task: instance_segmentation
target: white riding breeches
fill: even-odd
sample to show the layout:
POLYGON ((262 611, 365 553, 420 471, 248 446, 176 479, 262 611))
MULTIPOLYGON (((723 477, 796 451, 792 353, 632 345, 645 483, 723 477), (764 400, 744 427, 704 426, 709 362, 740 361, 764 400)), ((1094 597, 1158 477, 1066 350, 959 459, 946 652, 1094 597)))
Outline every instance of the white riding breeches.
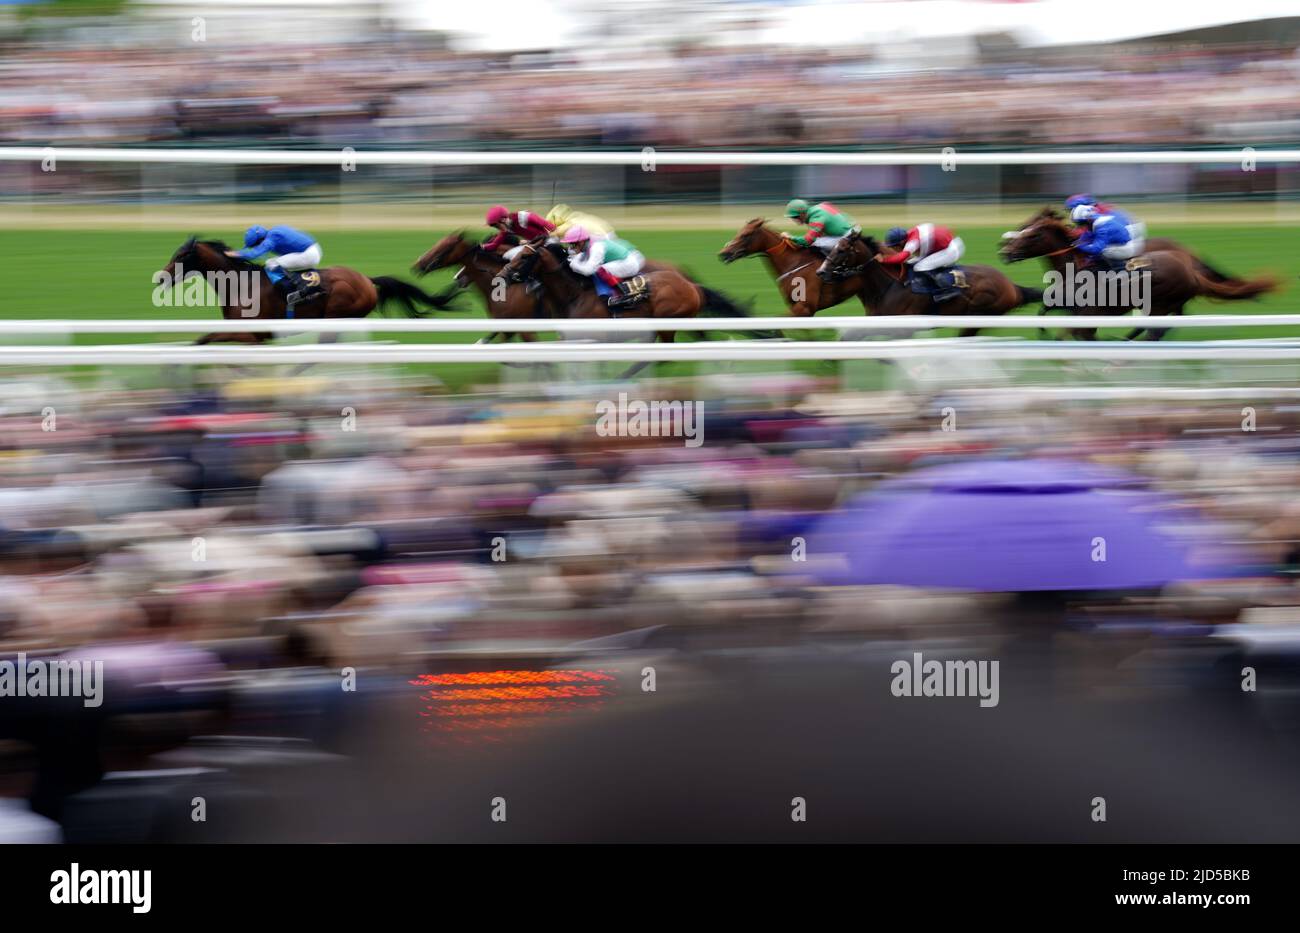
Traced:
POLYGON ((954 237, 948 246, 916 261, 913 266, 916 271, 926 272, 954 265, 959 261, 964 254, 964 243, 960 238, 954 237))
POLYGON ((832 251, 842 238, 842 236, 829 236, 824 236, 818 237, 813 241, 812 246, 828 254, 832 251))
POLYGON ((1142 253, 1143 241, 1131 239, 1129 243, 1107 247, 1102 250, 1102 254, 1105 258, 1113 260, 1126 260, 1134 258, 1142 253))
POLYGON ((320 267, 322 259, 322 252, 318 244, 313 243, 309 248, 300 252, 282 255, 267 261, 266 266, 271 267, 277 267, 286 271, 303 271, 320 267))
POLYGON ((642 253, 634 250, 628 254, 625 258, 605 263, 601 267, 619 279, 628 278, 640 272, 646 262, 642 253))
POLYGON ((505 251, 502 255, 503 259, 508 262, 517 257, 522 250, 525 244, 520 244, 505 251))

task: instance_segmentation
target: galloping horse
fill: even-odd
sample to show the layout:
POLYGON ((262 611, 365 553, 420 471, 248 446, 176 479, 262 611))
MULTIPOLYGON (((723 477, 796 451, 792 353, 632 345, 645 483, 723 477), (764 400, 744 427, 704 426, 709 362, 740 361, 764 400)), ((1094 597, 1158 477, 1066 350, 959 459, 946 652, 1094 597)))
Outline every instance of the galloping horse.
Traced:
MULTIPOLYGON (((377 307, 396 300, 410 317, 426 316, 416 304, 431 308, 444 308, 450 303, 449 299, 428 294, 416 286, 389 276, 367 277, 350 268, 335 266, 319 271, 326 294, 295 304, 294 316, 308 319, 364 317, 377 307)), ((287 304, 282 293, 257 264, 238 257, 222 241, 200 240, 192 236, 177 249, 167 264, 156 276, 177 285, 177 270, 183 279, 195 274, 248 275, 255 277, 257 303, 240 301, 250 296, 242 289, 228 290, 222 308, 224 319, 286 319, 287 304)), ((272 338, 271 332, 252 333, 215 333, 205 335, 195 342, 201 344, 222 341, 258 344, 272 338)))
MULTIPOLYGON (((1145 239, 1145 252, 1172 252, 1185 254, 1193 260, 1199 272, 1207 278, 1215 282, 1238 283, 1242 281, 1215 268, 1181 244, 1171 239, 1161 237, 1145 239)), ((1063 222, 1067 219, 1064 214, 1051 206, 1045 206, 1017 230, 1003 233, 1003 241, 1014 240, 1021 232, 1043 219, 1052 219, 1063 222)))
POLYGON ((866 300, 861 293, 865 282, 860 276, 851 276, 835 281, 826 281, 813 274, 825 257, 816 249, 800 246, 766 226, 764 218, 754 218, 746 223, 718 254, 721 261, 728 264, 742 258, 755 255, 763 256, 792 315, 809 316, 838 304, 856 295, 869 310, 866 300))
MULTIPOLYGON (((1025 304, 1041 300, 1043 293, 1037 289, 1019 286, 993 267, 980 265, 962 265, 967 285, 959 296, 935 305, 929 296, 915 293, 878 261, 883 254, 882 247, 871 237, 862 235, 855 231, 845 235, 818 269, 818 276, 825 281, 843 280, 853 276, 861 277, 864 283, 861 296, 872 314, 893 315, 937 313, 943 315, 999 315, 1025 304)), ((964 337, 974 334, 977 329, 966 328, 960 332, 964 337)))
MULTIPOLYGON (((474 286, 484 298, 488 315, 495 319, 516 319, 557 316, 557 311, 545 297, 530 292, 524 284, 509 281, 503 274, 507 262, 497 253, 483 249, 481 245, 466 237, 464 231, 456 231, 441 239, 415 262, 412 270, 421 277, 435 270, 460 265, 456 278, 457 287, 474 286)), ((505 342, 515 335, 507 333, 490 333, 477 342, 488 343, 499 337, 505 342)), ((521 332, 517 336, 527 342, 536 341, 536 333, 521 332)))
MULTIPOLYGON (((524 282, 536 277, 547 299, 556 309, 566 309, 568 318, 612 318, 606 299, 597 292, 592 279, 572 272, 559 245, 536 240, 525 245, 503 271, 509 281, 524 282)), ((746 311, 721 293, 693 282, 669 267, 658 271, 641 273, 646 285, 645 297, 632 307, 642 310, 645 316, 656 318, 694 317, 702 313, 734 317, 748 316, 746 311)), ((676 331, 656 331, 656 340, 672 344, 676 331)), ((645 367, 648 362, 639 362, 619 377, 626 378, 645 367)))
MULTIPOLYGON (((1197 296, 1223 300, 1242 300, 1254 298, 1275 289, 1277 282, 1270 277, 1242 280, 1202 271, 1206 266, 1183 247, 1149 252, 1142 255, 1140 274, 1149 276, 1145 311, 1152 315, 1182 315, 1187 303, 1197 296)), ((1033 258, 1043 258, 1050 269, 1062 277, 1069 276, 1089 258, 1077 250, 1072 232, 1055 212, 1042 212, 1035 220, 1006 241, 1000 251, 1004 261, 1011 263, 1033 258)), ((1073 309, 1104 315, 1122 315, 1136 306, 1130 301, 1115 303, 1124 296, 1112 296, 1112 300, 1105 299, 1073 309)), ((1166 330, 1137 327, 1124 337, 1131 340, 1147 330, 1147 339, 1158 340, 1165 336, 1166 330)), ((1074 330, 1075 336, 1082 339, 1096 339, 1095 329, 1074 330)))

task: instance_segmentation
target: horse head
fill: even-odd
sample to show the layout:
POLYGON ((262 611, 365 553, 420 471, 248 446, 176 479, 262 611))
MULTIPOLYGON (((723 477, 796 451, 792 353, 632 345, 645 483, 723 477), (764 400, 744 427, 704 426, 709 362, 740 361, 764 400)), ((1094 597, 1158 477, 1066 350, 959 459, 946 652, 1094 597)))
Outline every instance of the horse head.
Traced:
POLYGON ((154 275, 155 280, 164 279, 174 285, 191 274, 203 272, 207 265, 207 259, 201 251, 201 243, 196 235, 191 235, 174 252, 165 266, 154 275))
POLYGON ((719 259, 724 263, 730 263, 739 259, 765 251, 775 235, 766 228, 764 218, 756 217, 745 223, 738 232, 723 248, 719 253, 719 259))
POLYGON ((1050 207, 1045 207, 1031 218, 1020 230, 1005 232, 999 254, 1004 262, 1011 263, 1052 254, 1068 247, 1073 239, 1062 214, 1050 207))
POLYGON ((841 237, 827 257, 817 269, 817 275, 824 281, 830 282, 845 279, 861 272, 865 263, 875 254, 867 245, 858 228, 854 228, 848 233, 841 237))
POLYGON ((465 235, 464 229, 452 232, 437 242, 413 264, 412 271, 422 277, 436 270, 461 263, 473 250, 475 246, 465 235))
POLYGON ((520 246, 519 251, 511 261, 506 264, 501 273, 507 281, 518 283, 527 281, 533 278, 538 269, 539 262, 546 256, 550 255, 543 238, 538 238, 520 246))

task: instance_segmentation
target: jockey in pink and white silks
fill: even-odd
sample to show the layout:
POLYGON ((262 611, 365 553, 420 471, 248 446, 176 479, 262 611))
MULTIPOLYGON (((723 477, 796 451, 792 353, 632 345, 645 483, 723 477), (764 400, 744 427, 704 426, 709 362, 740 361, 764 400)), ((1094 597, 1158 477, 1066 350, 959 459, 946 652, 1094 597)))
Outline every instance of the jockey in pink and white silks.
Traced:
POLYGON ((628 289, 620 287, 621 281, 638 274, 645 265, 645 256, 631 244, 616 237, 601 239, 594 238, 582 226, 574 226, 565 233, 562 241, 570 253, 569 266, 575 273, 595 278, 599 284, 606 287, 602 292, 609 300, 611 306, 624 302, 629 296, 628 289))

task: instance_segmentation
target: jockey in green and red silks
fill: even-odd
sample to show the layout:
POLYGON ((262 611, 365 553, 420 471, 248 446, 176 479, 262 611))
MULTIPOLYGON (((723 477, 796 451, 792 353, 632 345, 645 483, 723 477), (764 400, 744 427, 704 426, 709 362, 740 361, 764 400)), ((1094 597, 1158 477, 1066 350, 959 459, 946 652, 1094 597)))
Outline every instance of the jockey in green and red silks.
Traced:
POLYGON ((840 238, 855 228, 856 224, 852 218, 829 202, 821 202, 811 207, 804 199, 793 199, 786 206, 786 216, 808 227, 806 232, 800 235, 784 234, 796 245, 818 249, 827 254, 832 250, 840 238))

